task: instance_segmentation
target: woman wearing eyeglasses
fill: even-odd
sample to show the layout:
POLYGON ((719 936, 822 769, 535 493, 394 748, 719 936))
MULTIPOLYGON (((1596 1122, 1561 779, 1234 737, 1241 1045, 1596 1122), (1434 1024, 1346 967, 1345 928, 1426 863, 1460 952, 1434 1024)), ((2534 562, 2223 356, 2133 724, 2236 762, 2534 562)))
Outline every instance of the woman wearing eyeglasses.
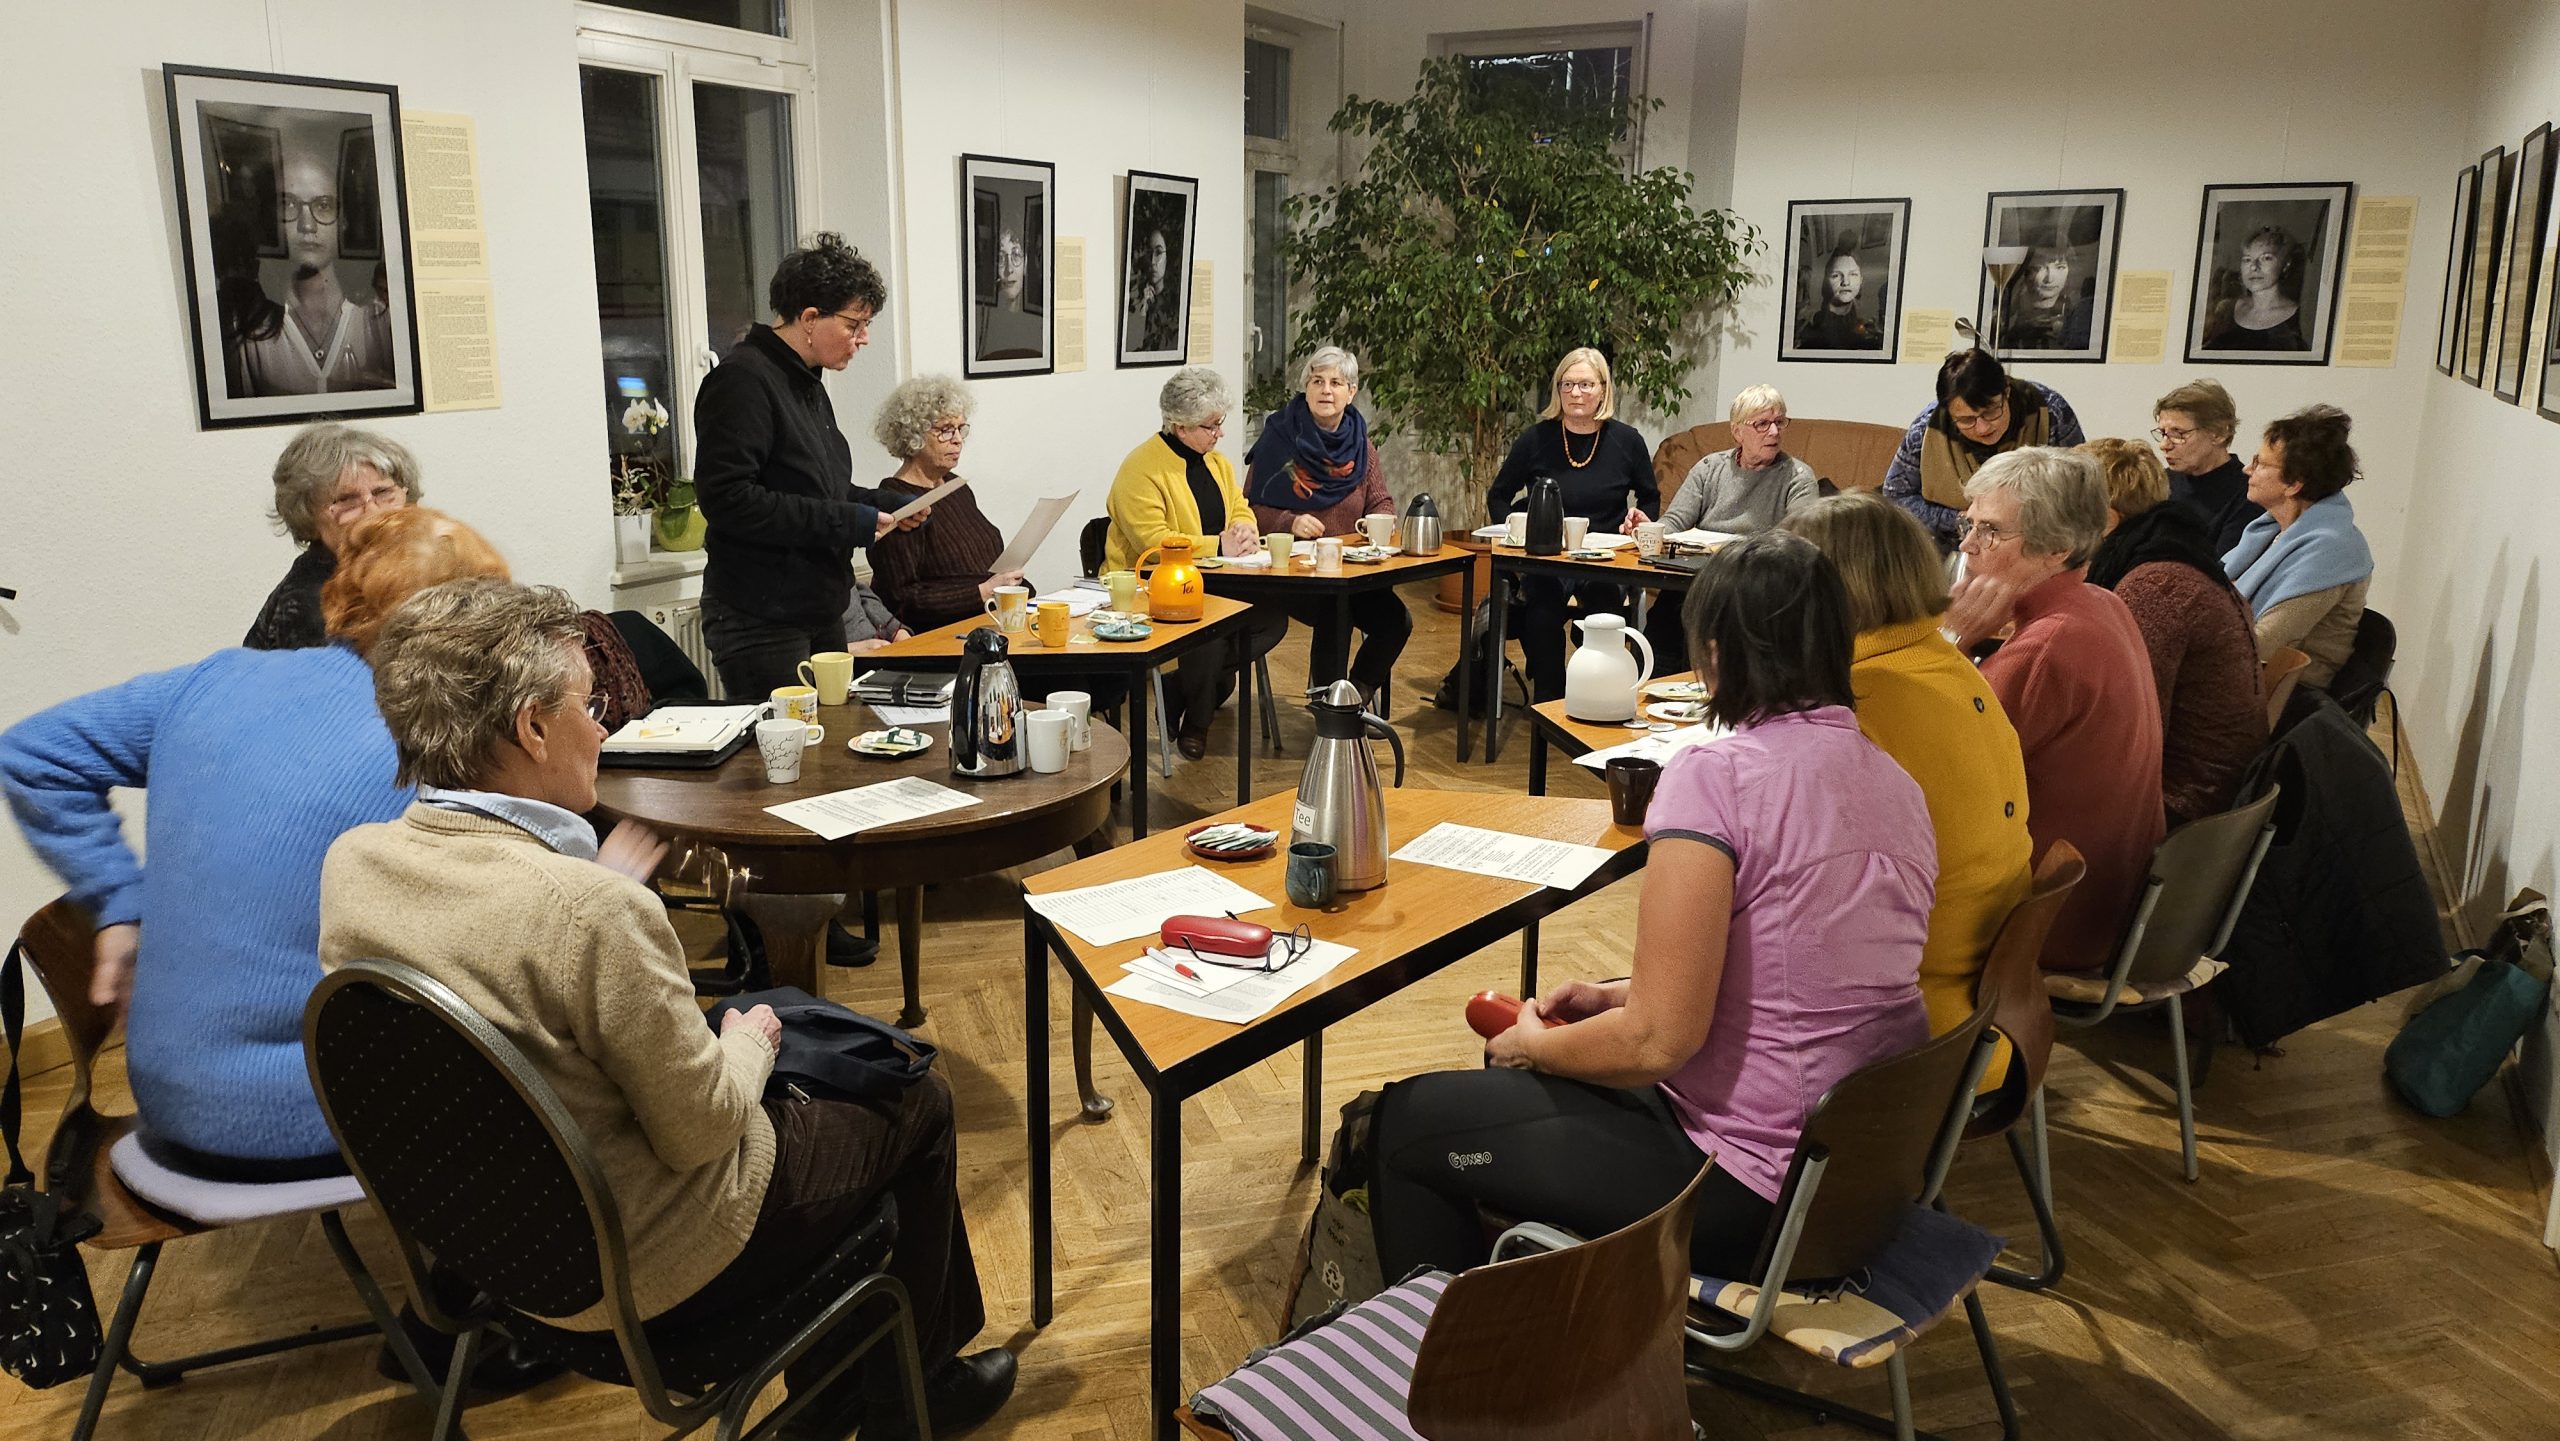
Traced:
MULTIPOLYGON (((1266 418, 1246 459, 1244 488, 1257 522, 1269 533, 1286 531, 1301 542, 1356 532, 1363 518, 1396 513, 1364 415, 1351 404, 1359 389, 1360 363, 1344 349, 1328 344, 1315 350, 1304 364, 1301 393, 1266 418)), ((1352 596, 1347 605, 1348 627, 1338 625, 1331 599, 1301 602, 1289 610, 1312 630, 1308 681, 1312 688, 1349 676, 1375 708, 1412 630, 1410 614, 1392 589, 1379 588, 1352 596), (1351 628, 1364 635, 1357 656, 1349 658, 1351 628)))
POLYGON ((2191 506, 2204 519, 2213 552, 2219 556, 2237 546, 2248 524, 2265 511, 2249 497, 2246 467, 2231 451, 2238 418, 2233 400, 2221 383, 2201 378, 2175 388, 2155 402, 2155 426, 2150 434, 2159 444, 2167 472, 2171 499, 2191 506))
POLYGON ((1927 528, 1943 552, 1954 551, 1962 537, 1966 481, 1992 457, 2028 446, 2073 446, 2087 439, 2076 416, 2064 398, 2047 386, 2010 376, 1990 351, 1978 347, 1951 353, 1938 370, 1935 402, 1910 424, 1881 485, 1884 495, 1909 511, 1927 528))
MULTIPOLYGON (((980 508, 973 487, 964 487, 935 503, 929 524, 883 535, 871 548, 872 586, 889 609, 909 630, 926 631, 980 614, 997 586, 1023 583, 1021 570, 992 571, 1004 545, 1003 536, 980 508)), ((898 470, 879 484, 893 506, 905 504, 953 478, 969 433, 976 399, 964 383, 947 375, 925 375, 903 382, 888 395, 877 413, 872 435, 885 450, 902 461, 898 470)))
POLYGON ((334 572, 348 534, 358 522, 375 513, 415 505, 421 493, 418 465, 408 450, 386 436, 326 421, 300 430, 279 455, 273 470, 273 519, 303 549, 272 591, 241 643, 252 650, 286 650, 321 645, 327 640, 321 605, 322 587, 334 572))
POLYGON ((338 193, 337 132, 298 128, 288 133, 274 233, 282 234, 290 269, 283 306, 235 306, 234 315, 242 321, 226 338, 226 375, 240 396, 279 396, 381 389, 391 385, 393 368, 387 312, 380 315, 348 298, 338 273, 340 227, 345 218, 345 198, 338 193))

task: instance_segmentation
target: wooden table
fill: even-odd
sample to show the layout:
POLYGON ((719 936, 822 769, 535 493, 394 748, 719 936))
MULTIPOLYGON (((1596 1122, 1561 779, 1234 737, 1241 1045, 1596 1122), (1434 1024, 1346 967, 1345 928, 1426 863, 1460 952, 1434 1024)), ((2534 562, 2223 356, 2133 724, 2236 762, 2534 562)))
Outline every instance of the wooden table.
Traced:
MULTIPOLYGON (((1693 576, 1688 570, 1646 564, 1636 557, 1634 544, 1617 547, 1608 561, 1574 560, 1565 555, 1533 556, 1504 542, 1494 542, 1491 550, 1493 655, 1497 658, 1489 682, 1485 711, 1485 754, 1488 764, 1497 759, 1503 699, 1499 664, 1506 644, 1508 609, 1517 576, 1550 574, 1572 581, 1602 582, 1643 589, 1685 593, 1693 576)), ((1630 630, 1635 629, 1635 616, 1626 616, 1630 630)))
MULTIPOLYGON (((1200 622, 1154 622, 1151 637, 1137 642, 1107 642, 1094 638, 1087 617, 1074 620, 1067 648, 1042 648, 1031 633, 1009 638, 1008 657, 1028 700, 1037 701, 1046 689, 1033 683, 1044 674, 1119 670, 1126 675, 1130 692, 1123 713, 1128 725, 1127 770, 1132 836, 1147 835, 1148 673, 1209 644, 1231 639, 1241 628, 1240 619, 1251 607, 1243 601, 1208 595, 1200 622)), ((975 617, 911 636, 857 658, 865 670, 878 666, 935 671, 958 669, 965 635, 994 621, 975 617)), ((1254 703, 1253 666, 1241 666, 1237 752, 1237 803, 1249 801, 1254 703)))
MULTIPOLYGON (((1512 832, 1609 848, 1616 854, 1573 891, 1390 860, 1388 885, 1315 912, 1287 904, 1281 855, 1221 868, 1234 881, 1281 904, 1248 917, 1284 931, 1306 922, 1316 938, 1352 946, 1358 954, 1251 1025, 1232 1026, 1103 994, 1147 944, 1144 938, 1107 946, 1089 945, 1025 907, 1026 1111, 1032 1182, 1030 1209, 1034 1325, 1046 1325, 1053 1315, 1051 1154, 1048 1085, 1048 961, 1055 955, 1075 995, 1089 1000, 1151 1096, 1150 1400, 1156 1436, 1172 1437, 1180 1394, 1181 1105, 1185 1099, 1294 1044, 1303 1043, 1302 1161, 1312 1166, 1318 1159, 1322 1032, 1327 1027, 1641 868, 1647 853, 1640 833, 1613 826, 1605 800, 1506 797, 1397 788, 1386 791, 1389 834, 1401 843, 1442 822, 1492 823, 1512 832)), ((1178 835, 1166 834, 1040 874, 1025 885, 1031 896, 1125 879, 1191 864, 1178 835)), ((1249 820, 1286 831, 1295 795, 1277 795, 1215 818, 1249 820)), ((1463 1025, 1454 996, 1446 1023, 1463 1025)))
MULTIPOLYGON (((1530 711, 1533 745, 1528 768, 1528 794, 1546 795, 1548 748, 1562 752, 1568 761, 1637 739, 1651 729, 1635 729, 1623 723, 1587 722, 1573 719, 1565 714, 1565 701, 1559 700, 1533 706, 1530 711)), ((1671 681, 1696 681, 1696 671, 1684 671, 1653 677, 1648 685, 1671 681)), ((1639 697, 1639 719, 1644 705, 1654 703, 1650 698, 1639 697)))
MULTIPOLYGON (((1433 556, 1397 555, 1369 565, 1346 561, 1337 574, 1320 574, 1313 569, 1312 540, 1294 540, 1290 564, 1266 569, 1229 566, 1202 570, 1206 587, 1212 594, 1252 602, 1290 604, 1306 600, 1330 600, 1334 624, 1345 636, 1345 658, 1351 656, 1349 606, 1357 594, 1441 577, 1454 572, 1463 576, 1461 616, 1472 616, 1475 604, 1473 554, 1445 541, 1433 556)), ((1463 644, 1465 628, 1462 624, 1457 694, 1466 694, 1471 681, 1471 649, 1463 644)), ((1470 758, 1469 728, 1458 726, 1458 759, 1470 758)), ((1344 537, 1346 545, 1365 542, 1365 536, 1344 537)), ((1327 679, 1309 675, 1311 686, 1327 679)))

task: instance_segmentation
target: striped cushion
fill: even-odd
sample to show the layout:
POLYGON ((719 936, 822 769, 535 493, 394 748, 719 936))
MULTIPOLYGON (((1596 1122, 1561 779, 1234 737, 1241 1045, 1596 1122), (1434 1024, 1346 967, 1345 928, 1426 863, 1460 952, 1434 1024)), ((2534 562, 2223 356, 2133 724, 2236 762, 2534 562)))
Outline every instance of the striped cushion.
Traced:
POLYGON ((1422 1273, 1276 1346, 1258 1352, 1233 1374, 1199 1392, 1189 1403, 1192 1414, 1226 1429, 1240 1441, 1422 1441, 1405 1418, 1405 1405, 1422 1336, 1451 1277, 1443 1271, 1422 1273))

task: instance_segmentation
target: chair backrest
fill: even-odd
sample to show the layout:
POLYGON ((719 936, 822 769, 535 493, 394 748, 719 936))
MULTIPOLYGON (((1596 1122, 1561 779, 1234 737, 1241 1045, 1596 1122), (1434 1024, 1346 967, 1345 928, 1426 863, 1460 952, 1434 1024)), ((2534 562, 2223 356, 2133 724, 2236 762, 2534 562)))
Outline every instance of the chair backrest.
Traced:
POLYGON ((2278 725, 2303 668, 2308 665, 2309 657, 2298 648, 2284 646, 2262 663, 2262 692, 2266 698, 2266 716, 2270 729, 2278 725))
POLYGON ((1990 1011, 1991 1024, 2009 1042, 2012 1057, 1998 1094, 1977 1108, 1968 1130, 1973 1135, 1993 1134, 2014 1123, 2044 1078, 2055 1033, 2052 1007, 2044 986, 2040 956, 2050 928, 2086 869, 2083 857, 2067 840, 2055 840, 2038 863, 2031 890, 2003 922, 1976 985, 1977 1009, 1990 1011))
POLYGON ((105 1123, 93 1105, 92 1075, 95 1058, 117 1029, 116 1016, 92 1002, 90 984, 95 964, 95 929, 87 913, 66 897, 53 901, 30 915, 18 936, 25 961, 54 1010, 70 1056, 71 1086, 40 1167, 49 1188, 57 1175, 70 1188, 84 1187, 87 1167, 66 1164, 75 1151, 95 1149, 105 1123))
POLYGON ((580 1133, 556 1096, 515 1046, 439 981, 397 962, 361 959, 326 975, 308 1000, 303 1027, 307 1066, 325 1116, 354 1171, 397 1234, 506 1306, 538 1316, 565 1317, 617 1295, 628 1312, 627 1256, 618 1212, 580 1133))
POLYGON ((2272 784, 2260 798, 2224 812, 2189 822, 2167 836, 2154 851, 2149 874, 2150 894, 2124 943, 2134 948, 2126 982, 2137 987, 2174 980, 2220 949, 2246 897, 2245 886, 2274 826, 2273 813, 2282 789, 2272 784))
POLYGON ((703 673, 672 637, 640 611, 616 610, 607 616, 630 650, 653 697, 659 701, 708 700, 709 688, 703 673))
POLYGON ((2381 691, 2387 686, 2396 658, 2396 627, 2383 613, 2369 607, 2363 612, 2350 653, 2327 686, 2331 697, 2360 725, 2370 725, 2381 691))
POLYGON ((1640 1441, 1683 1441, 1691 1435, 1683 1375, 1681 1326, 1688 1298, 1689 1252, 1696 1193, 1712 1162, 1673 1200, 1637 1222, 1580 1245, 1472 1269, 1450 1280, 1419 1345, 1406 1413, 1413 1430, 1430 1441, 1575 1441, 1594 1435, 1640 1441))
POLYGON ((1111 522, 1108 516, 1094 518, 1085 523, 1079 534, 1079 558, 1083 575, 1089 578, 1098 578, 1101 574, 1106 553, 1107 538, 1111 522))

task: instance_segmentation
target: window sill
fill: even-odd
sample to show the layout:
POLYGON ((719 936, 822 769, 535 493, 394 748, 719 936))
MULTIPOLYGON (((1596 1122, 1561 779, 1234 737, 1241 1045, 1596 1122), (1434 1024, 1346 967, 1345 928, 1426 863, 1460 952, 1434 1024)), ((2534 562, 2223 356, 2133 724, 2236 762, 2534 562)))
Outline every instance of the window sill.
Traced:
POLYGON ((699 576, 705 567, 706 557, 703 551, 670 552, 653 550, 649 558, 641 562, 618 565, 608 579, 616 589, 699 576))

